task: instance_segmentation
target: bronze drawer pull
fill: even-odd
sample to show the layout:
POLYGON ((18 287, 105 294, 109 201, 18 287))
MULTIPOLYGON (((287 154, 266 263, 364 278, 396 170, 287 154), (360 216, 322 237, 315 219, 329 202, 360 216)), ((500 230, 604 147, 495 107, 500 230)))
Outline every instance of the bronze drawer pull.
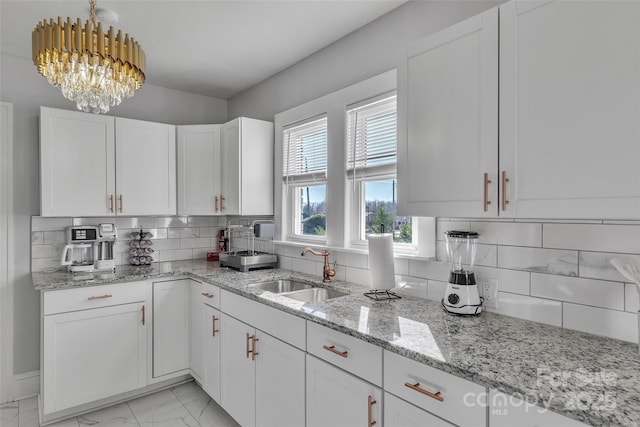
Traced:
POLYGON ((144 327, 145 323, 145 305, 143 305, 142 308, 142 324, 144 327))
POLYGON ((502 171, 502 211, 506 211, 507 209, 507 204, 510 202, 507 200, 506 189, 506 183, 510 180, 507 178, 506 171, 502 171))
POLYGON ((88 298, 89 301, 103 299, 110 298, 113 296, 110 294, 104 294, 106 295, 96 296, 92 296, 88 298))
POLYGON ((377 403, 377 401, 373 399, 373 398, 370 394, 368 397, 368 427, 373 427, 377 422, 373 420, 373 410, 372 406, 377 403))
POLYGON ((483 204, 483 209, 486 213, 488 211, 488 207, 491 203, 491 202, 488 198, 488 185, 492 182, 489 178, 489 174, 488 173, 484 173, 484 192, 483 199, 484 197, 483 204))
POLYGON ((341 352, 335 349, 335 345, 330 346, 324 345, 323 346, 324 349, 329 351, 342 357, 347 358, 348 356, 348 351, 345 351, 341 352))
POLYGON ((210 293, 204 292, 202 292, 201 295, 206 297, 210 299, 214 297, 214 295, 210 293))
POLYGON ((219 332, 218 328, 217 330, 216 327, 216 321, 219 320, 215 315, 213 316, 212 317, 212 337, 214 337, 216 336, 216 332, 219 332))
POLYGON ((406 382, 405 386, 411 389, 419 392, 427 396, 442 402, 444 401, 444 399, 441 395, 440 391, 435 392, 437 393, 432 393, 420 387, 420 382, 413 384, 406 382))

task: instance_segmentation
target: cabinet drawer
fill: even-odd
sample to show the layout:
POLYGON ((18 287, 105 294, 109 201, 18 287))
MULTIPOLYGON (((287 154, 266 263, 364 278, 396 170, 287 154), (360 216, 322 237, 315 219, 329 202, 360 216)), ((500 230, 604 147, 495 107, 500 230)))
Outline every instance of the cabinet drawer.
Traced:
POLYGON ((206 283, 202 283, 202 286, 200 294, 200 300, 211 307, 219 309, 220 307, 220 288, 216 286, 206 283))
POLYGON ((88 286, 79 288, 55 290, 44 292, 43 299, 43 314, 47 315, 110 306, 135 302, 146 301, 149 287, 147 282, 136 282, 104 285, 88 286))
POLYGON ((417 406, 458 425, 486 426, 486 388, 471 382, 385 350, 384 355, 384 378, 385 390, 417 406), (419 390, 430 392, 433 396, 428 395, 419 390), (413 390, 409 385, 419 388, 413 390))
POLYGON ((233 317, 296 347, 305 350, 305 343, 306 331, 305 320, 298 317, 227 291, 221 291, 221 311, 233 317))
POLYGON ((307 352, 333 364, 378 386, 382 386, 382 349, 372 344, 312 322, 307 322, 307 352))

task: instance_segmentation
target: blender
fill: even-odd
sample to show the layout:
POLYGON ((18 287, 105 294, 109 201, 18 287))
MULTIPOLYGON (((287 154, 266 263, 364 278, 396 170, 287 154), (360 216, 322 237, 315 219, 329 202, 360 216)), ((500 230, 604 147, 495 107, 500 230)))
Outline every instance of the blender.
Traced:
POLYGON ((441 302, 442 306, 450 313, 476 315, 481 313, 482 309, 482 304, 476 283, 475 276, 473 271, 477 249, 477 242, 479 235, 477 232, 469 231, 446 231, 445 238, 447 258, 450 265, 450 274, 444 297, 441 302))

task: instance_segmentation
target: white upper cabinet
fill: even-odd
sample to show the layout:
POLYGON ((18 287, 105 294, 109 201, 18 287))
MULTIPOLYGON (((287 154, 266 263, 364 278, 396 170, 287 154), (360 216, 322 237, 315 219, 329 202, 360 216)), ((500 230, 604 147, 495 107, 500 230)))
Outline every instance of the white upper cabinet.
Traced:
POLYGON ((40 120, 41 216, 103 216, 126 215, 174 215, 176 211, 176 161, 175 126, 136 120, 118 118, 42 107, 40 120))
POLYGON ((399 213, 423 216, 449 216, 470 217, 495 216, 497 212, 498 113, 498 9, 496 8, 457 24, 410 45, 405 58, 398 67, 398 169, 399 213))
POLYGON ((41 216, 109 216, 114 214, 115 206, 115 184, 114 117, 41 107, 40 117, 40 168, 41 190, 41 216))
POLYGON ((190 125, 177 127, 178 144, 178 215, 221 215, 220 204, 220 139, 221 125, 190 125))
POLYGON ((273 175, 274 137, 273 123, 249 118, 239 117, 223 125, 221 135, 221 145, 220 186, 222 215, 273 215, 273 175))
POLYGON ((500 215, 520 217, 579 218, 640 218, 640 2, 556 1, 552 2, 510 2, 500 6, 500 172, 506 171, 506 205, 500 215))
POLYGON ((116 185, 118 196, 118 215, 174 215, 176 211, 176 155, 175 126, 171 125, 128 119, 116 118, 116 185))

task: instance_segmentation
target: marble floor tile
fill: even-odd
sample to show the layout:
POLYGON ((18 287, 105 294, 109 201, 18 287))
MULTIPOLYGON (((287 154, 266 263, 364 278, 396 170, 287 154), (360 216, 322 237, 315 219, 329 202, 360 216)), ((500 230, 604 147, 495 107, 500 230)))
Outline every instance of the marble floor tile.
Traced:
POLYGON ((38 400, 36 396, 31 397, 23 399, 18 402, 19 404, 19 413, 22 413, 38 409, 38 400))
POLYGON ((78 423, 77 418, 72 418, 65 420, 52 424, 51 424, 46 427, 79 427, 78 423))
POLYGON ((175 395, 178 399, 183 405, 196 401, 207 401, 210 397, 194 382, 191 382, 175 387, 172 390, 175 395))
POLYGON ((215 402, 207 396, 207 400, 196 400, 185 404, 186 408, 202 427, 240 427, 238 423, 215 402))
POLYGON ((19 427, 39 427, 39 416, 37 408, 19 412, 19 427))
POLYGON ((18 421, 19 419, 19 415, 18 402, 9 402, 11 403, 2 404, 0 407, 0 425, 3 427, 19 427, 18 421))
POLYGON ((88 426, 110 427, 121 426, 132 426, 139 427, 139 424, 134 415, 131 409, 127 403, 120 404, 77 417, 79 426, 81 427, 88 426))
POLYGON ((172 390, 166 390, 128 402, 130 407, 141 426, 166 427, 173 427, 186 426, 190 427, 199 426, 197 422, 178 399, 172 390))

